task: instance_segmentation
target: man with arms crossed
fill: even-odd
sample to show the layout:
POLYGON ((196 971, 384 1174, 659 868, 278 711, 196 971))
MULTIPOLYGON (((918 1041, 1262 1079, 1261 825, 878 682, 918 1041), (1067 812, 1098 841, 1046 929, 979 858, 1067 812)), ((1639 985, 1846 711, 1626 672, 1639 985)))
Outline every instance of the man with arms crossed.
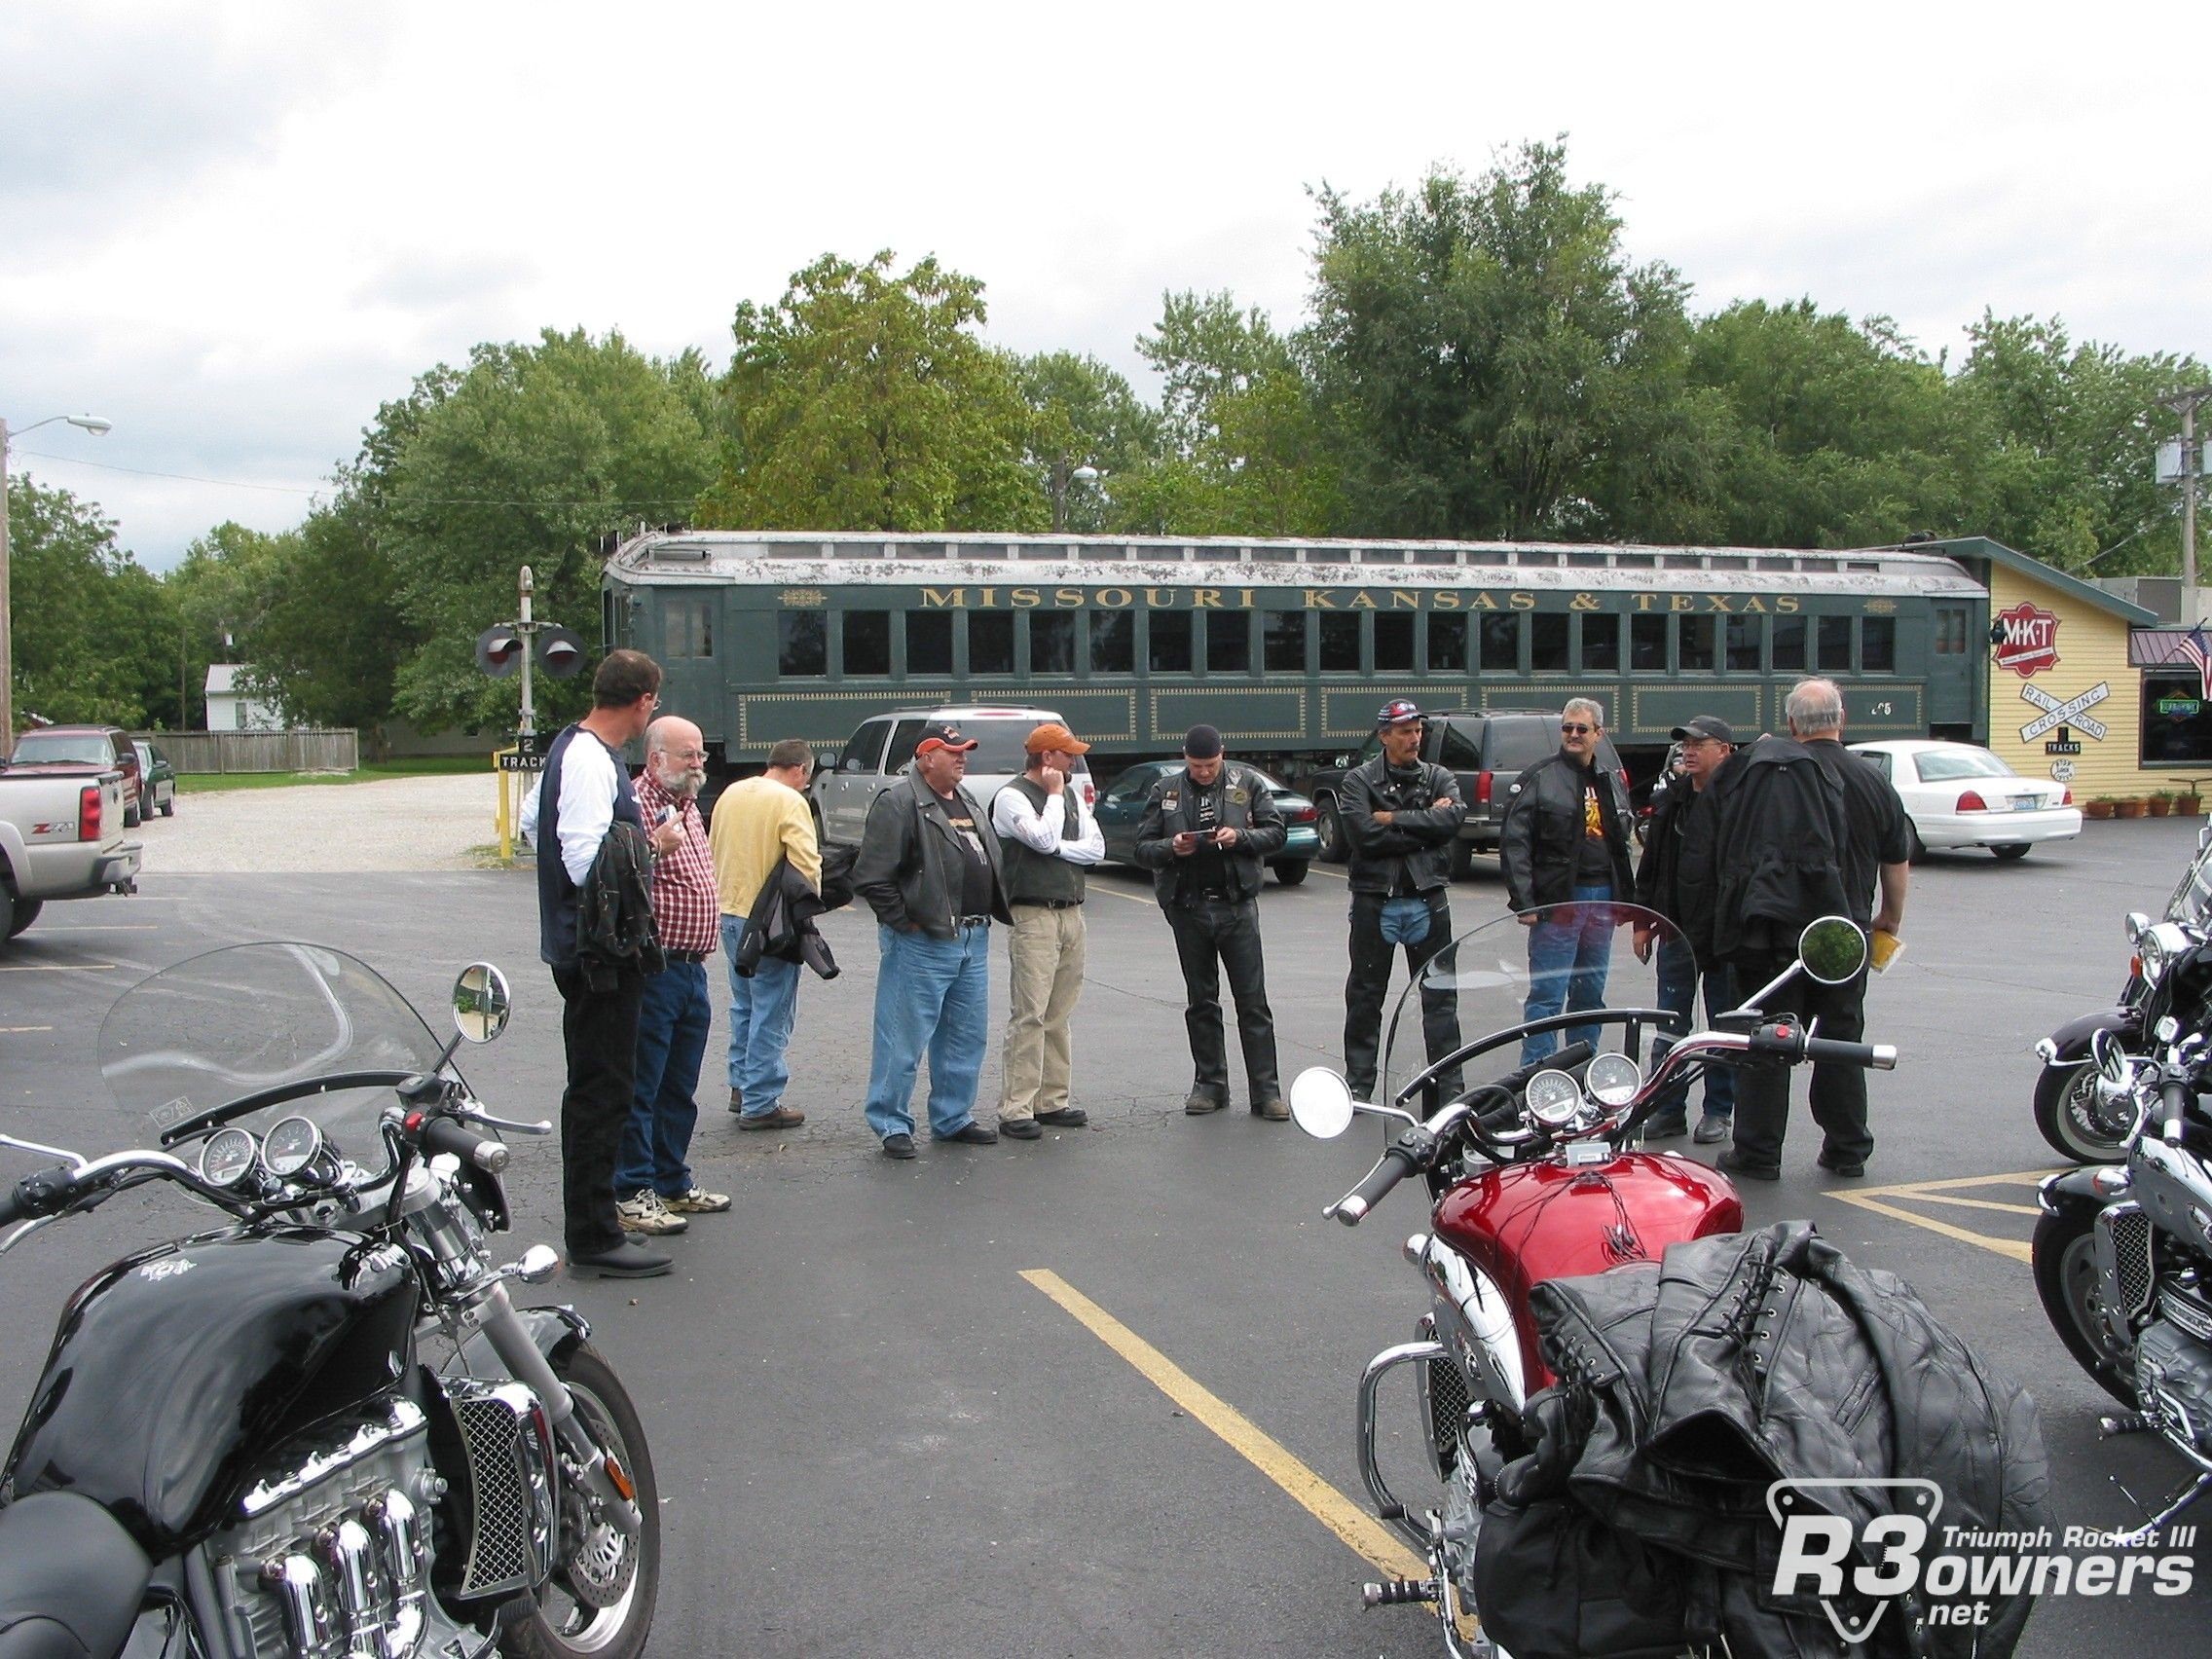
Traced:
POLYGON ((804 793, 813 767, 812 750, 800 739, 785 739, 771 748, 763 773, 729 785, 717 802, 710 837, 731 993, 728 1061, 729 1106, 741 1129, 761 1131, 795 1127, 804 1122, 804 1112, 782 1104, 790 1073, 785 1055, 794 1020, 801 963, 763 951, 751 977, 738 973, 739 950, 752 910, 779 860, 788 859, 793 870, 820 889, 822 862, 813 816, 804 793))

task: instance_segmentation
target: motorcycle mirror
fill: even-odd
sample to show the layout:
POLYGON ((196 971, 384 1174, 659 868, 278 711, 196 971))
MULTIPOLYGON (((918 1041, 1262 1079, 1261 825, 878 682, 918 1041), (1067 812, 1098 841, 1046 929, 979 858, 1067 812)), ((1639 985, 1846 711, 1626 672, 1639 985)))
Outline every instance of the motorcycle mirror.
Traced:
POLYGON ((462 970, 455 983, 453 1001, 456 1025, 462 1039, 480 1045, 491 1041, 501 1034, 512 1011, 508 984, 498 968, 487 963, 475 963, 462 970))
POLYGON ((1323 1066, 1306 1069, 1293 1082, 1288 1098, 1293 1119, 1304 1131, 1317 1139, 1335 1139, 1347 1129, 1354 1117, 1353 1097, 1346 1080, 1323 1066))
POLYGON ((1866 937, 1854 921, 1844 915, 1822 916, 1806 926, 1798 942, 1798 955, 1806 973, 1820 983, 1834 985, 1850 982, 1865 966, 1868 950, 1866 937))

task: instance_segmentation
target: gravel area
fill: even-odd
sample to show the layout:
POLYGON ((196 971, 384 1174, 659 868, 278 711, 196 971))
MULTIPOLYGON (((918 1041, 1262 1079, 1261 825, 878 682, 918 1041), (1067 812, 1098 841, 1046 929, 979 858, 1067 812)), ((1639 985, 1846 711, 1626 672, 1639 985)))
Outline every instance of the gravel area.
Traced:
POLYGON ((152 817, 129 835, 142 841, 144 873, 420 871, 469 869, 480 862, 469 850, 496 843, 497 776, 484 774, 431 775, 355 783, 178 794, 174 817, 152 817))

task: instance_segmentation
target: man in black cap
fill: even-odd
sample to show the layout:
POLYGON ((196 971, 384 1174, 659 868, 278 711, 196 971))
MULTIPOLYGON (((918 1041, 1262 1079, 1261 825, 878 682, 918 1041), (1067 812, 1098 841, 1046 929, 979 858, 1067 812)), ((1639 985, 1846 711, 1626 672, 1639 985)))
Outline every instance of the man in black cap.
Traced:
POLYGON ((1235 999, 1252 1113, 1272 1121, 1288 1120, 1288 1109, 1281 1096, 1272 1014, 1267 1001, 1257 902, 1266 860, 1283 850, 1288 830, 1262 782, 1250 771, 1225 763, 1221 734, 1209 724, 1191 727, 1184 742, 1185 770, 1156 784, 1137 831, 1136 864, 1155 872, 1156 894, 1173 932, 1187 989, 1186 1022, 1197 1075, 1184 1108, 1192 1116, 1214 1112, 1228 1103, 1228 1072, 1219 975, 1226 968, 1235 999))
MULTIPOLYGON (((1384 706, 1377 718, 1382 753, 1347 773, 1343 786, 1341 815, 1350 852, 1350 967, 1346 985, 1345 1050, 1347 1079, 1356 1099, 1372 1101, 1377 1085, 1380 1027, 1396 944, 1404 943, 1409 975, 1417 978, 1429 960, 1450 941, 1449 850, 1466 814, 1452 771, 1419 758, 1425 717, 1412 701, 1397 698, 1384 706)), ((1426 1058, 1435 1061, 1460 1046, 1456 995, 1448 989, 1424 989, 1421 998, 1426 1058)))
MULTIPOLYGON (((1734 1005, 1732 978, 1724 963, 1701 962, 1690 941, 1702 933, 1711 951, 1710 933, 1686 906, 1678 883, 1683 836, 1691 814, 1718 767, 1735 752, 1731 725, 1714 716, 1700 715, 1671 732, 1679 749, 1679 773, 1654 807, 1636 878, 1636 903, 1675 923, 1677 932, 1662 935, 1646 922, 1637 925, 1635 943, 1639 960, 1649 960, 1656 941, 1658 1003, 1677 1016, 1677 1033, 1661 1032, 1654 1037, 1651 1059, 1654 1068, 1678 1035, 1693 1028, 1701 967, 1708 1023, 1734 1005)), ((1706 1070, 1703 1113, 1693 1138, 1702 1145, 1727 1140, 1732 1130, 1735 1078, 1731 1068, 1715 1065, 1706 1070)), ((1687 1131, 1687 1084, 1670 1091, 1644 1126, 1646 1139, 1676 1136, 1687 1131)))

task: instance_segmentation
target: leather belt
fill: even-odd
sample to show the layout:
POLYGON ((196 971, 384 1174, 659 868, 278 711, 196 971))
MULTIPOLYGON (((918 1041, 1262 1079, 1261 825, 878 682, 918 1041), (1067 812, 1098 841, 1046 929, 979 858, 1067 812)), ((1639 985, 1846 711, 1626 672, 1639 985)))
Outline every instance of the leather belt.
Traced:
POLYGON ((993 919, 988 915, 969 915, 955 918, 954 927, 956 931, 967 931, 972 929, 988 927, 993 919))
POLYGON ((1056 910, 1079 907, 1085 903, 1080 899, 1041 899, 1039 900, 1015 900, 1011 903, 1016 907, 1040 907, 1056 910))
POLYGON ((1230 903, 1238 902, 1235 896, 1224 890, 1216 889, 1205 889, 1195 895, 1195 902, 1207 903, 1230 903))
POLYGON ((664 949, 663 953, 668 961, 691 964, 703 964, 713 952, 705 950, 664 949))

